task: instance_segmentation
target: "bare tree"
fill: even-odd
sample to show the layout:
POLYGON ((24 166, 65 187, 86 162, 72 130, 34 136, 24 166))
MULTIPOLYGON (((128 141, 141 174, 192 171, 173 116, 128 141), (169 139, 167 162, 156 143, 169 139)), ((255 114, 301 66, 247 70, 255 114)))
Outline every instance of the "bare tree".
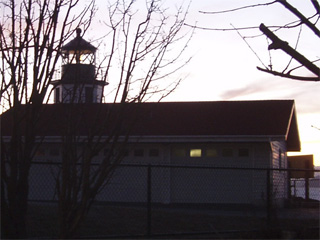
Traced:
MULTIPOLYGON (((317 64, 320 60, 318 57, 315 59, 309 59, 300 52, 303 51, 303 46, 298 48, 298 43, 300 38, 301 30, 299 32, 295 46, 290 46, 288 42, 278 37, 277 34, 280 30, 300 28, 304 26, 314 33, 314 43, 320 38, 320 31, 318 25, 320 14, 319 2, 316 0, 310 0, 309 3, 314 8, 314 12, 312 16, 306 16, 286 0, 275 0, 275 1, 260 3, 231 9, 222 11, 217 11, 213 12, 207 11, 200 11, 204 14, 225 14, 252 8, 265 7, 272 5, 281 4, 284 8, 295 16, 298 20, 277 26, 267 26, 262 23, 258 26, 248 26, 236 28, 237 27, 227 28, 207 28, 189 25, 188 26, 205 30, 226 31, 238 31, 239 35, 245 40, 249 47, 253 50, 245 39, 249 38, 243 32, 247 30, 258 29, 272 42, 268 45, 268 50, 281 50, 291 58, 286 66, 282 70, 280 69, 274 70, 278 67, 272 63, 272 57, 270 57, 270 63, 266 64, 262 67, 257 67, 258 70, 271 74, 289 79, 305 81, 320 81, 320 70, 317 64), (310 71, 311 76, 303 76, 293 73, 301 68, 305 68, 310 71), (298 65, 296 66, 292 66, 293 59, 298 65)), ((255 51, 254 53, 259 57, 255 51)))
POLYGON ((66 113, 67 118, 63 143, 63 158, 61 170, 56 177, 59 201, 60 222, 63 227, 60 237, 64 238, 73 236, 77 228, 86 215, 96 196, 109 181, 114 171, 125 155, 127 143, 132 129, 139 121, 139 104, 153 97, 159 101, 172 92, 180 82, 181 78, 171 79, 166 85, 166 80, 189 62, 190 58, 180 60, 192 35, 182 31, 187 12, 182 7, 178 8, 174 16, 169 16, 161 6, 161 2, 156 0, 146 2, 146 8, 137 10, 135 1, 127 2, 118 1, 108 6, 109 17, 105 24, 107 35, 106 40, 109 45, 105 58, 104 79, 110 76, 116 76, 113 92, 113 104, 106 105, 100 104, 93 106, 71 106, 66 113), (96 154, 107 148, 109 150, 97 164, 92 164, 96 154), (88 117, 89 113, 94 113, 83 128, 83 122, 79 115, 88 117), (78 134, 79 129, 87 129, 87 134, 78 134), (115 73, 111 74, 113 66, 117 66, 115 73))
POLYGON ((90 23, 94 9, 94 1, 84 7, 82 13, 74 15, 74 8, 80 2, 76 0, 66 1, 61 0, 53 1, 19 1, 1 1, 0 43, 1 55, 1 81, 0 98, 2 110, 10 109, 12 113, 12 126, 10 144, 6 146, 2 138, 1 157, 1 220, 3 237, 20 238, 25 236, 25 220, 27 209, 28 187, 28 181, 30 165, 36 149, 36 138, 35 131, 43 103, 53 77, 58 60, 60 49, 63 43, 71 35, 71 30, 81 25, 86 28, 90 23), (20 114, 22 105, 26 105, 24 114, 20 114))
MULTIPOLYGON (((135 112, 137 104, 156 96, 159 101, 172 92, 182 79, 171 80, 164 84, 167 79, 188 63, 190 59, 180 60, 193 32, 182 32, 187 11, 180 6, 172 17, 161 6, 160 0, 146 1, 144 14, 140 22, 142 10, 135 7, 136 2, 115 1, 107 7, 109 12, 108 19, 104 19, 103 31, 109 47, 102 59, 97 72, 103 71, 102 77, 104 82, 111 76, 116 76, 113 92, 113 105, 107 109, 101 105, 95 105, 94 115, 88 120, 81 118, 91 105, 81 104, 70 104, 64 110, 66 120, 61 127, 62 155, 62 162, 56 177, 59 206, 60 238, 68 238, 73 236, 77 228, 86 215, 97 194, 108 183, 113 171, 123 158, 125 145, 130 135, 130 129, 140 118, 135 112), (92 165, 94 155, 107 146, 110 148, 110 153, 97 165, 92 165), (86 133, 77 130, 85 123, 86 133)), ((43 105, 47 100, 62 47, 77 28, 88 29, 91 23, 96 9, 94 1, 90 1, 79 14, 73 15, 75 9, 79 10, 80 1, 11 1, 2 2, 3 15, 0 28, 1 50, 1 93, 0 98, 3 109, 9 109, 11 119, 9 144, 2 136, 1 167, 1 209, 3 237, 20 238, 26 235, 25 222, 28 203, 28 180, 30 167, 36 151, 45 138, 38 136, 37 128, 42 125, 47 113, 43 105)))

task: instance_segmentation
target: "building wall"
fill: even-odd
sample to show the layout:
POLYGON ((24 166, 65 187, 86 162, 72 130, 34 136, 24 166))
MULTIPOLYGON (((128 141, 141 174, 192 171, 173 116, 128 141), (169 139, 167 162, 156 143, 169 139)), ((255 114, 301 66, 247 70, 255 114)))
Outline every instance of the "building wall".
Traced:
POLYGON ((285 169, 288 167, 287 158, 286 151, 287 153, 286 144, 284 141, 275 141, 271 143, 272 155, 272 168, 276 170, 272 171, 272 193, 276 203, 282 205, 284 201, 284 199, 286 199, 288 195, 288 172, 286 171, 281 171, 281 169, 285 169), (278 172, 277 169, 278 169, 280 170, 278 172))
POLYGON ((67 103, 82 103, 87 101, 88 99, 86 89, 87 88, 91 89, 91 93, 89 98, 92 99, 88 102, 98 103, 101 102, 102 95, 103 91, 103 86, 100 85, 86 84, 80 87, 79 86, 75 88, 76 87, 72 84, 63 84, 58 86, 55 90, 55 91, 59 91, 59 94, 55 93, 55 102, 58 103, 62 103, 60 102, 67 103))
MULTIPOLYGON (((171 144, 133 144, 128 147, 128 153, 122 164, 136 164, 136 167, 118 167, 106 187, 98 196, 96 200, 105 201, 145 202, 147 198, 147 168, 138 166, 142 164, 161 165, 214 167, 209 169, 199 168, 170 168, 163 166, 152 169, 152 202, 169 203, 193 203, 256 204, 265 203, 266 197, 266 172, 257 170, 241 170, 228 168, 267 168, 270 163, 270 143, 243 143, 171 144)), ((50 165, 32 165, 31 174, 32 183, 30 189, 30 197, 34 199, 49 200, 56 199, 54 190, 55 180, 53 176, 57 177, 58 169, 50 165), (36 193, 43 189, 41 194, 36 193)), ((35 161, 50 162, 61 162, 61 150, 57 144, 47 144, 39 148, 35 157, 35 161)), ((107 147, 94 157, 94 162, 98 163, 108 151, 107 147)))
MULTIPOLYGON (((259 204, 265 203, 266 197, 266 170, 248 170, 230 169, 228 168, 265 168, 269 167, 270 157, 270 148, 268 143, 219 143, 199 146, 205 154, 200 158, 195 158, 173 157, 172 162, 180 165, 186 162, 196 165, 203 165, 213 167, 223 168, 222 169, 198 170, 186 170, 184 171, 178 170, 173 174, 172 189, 178 189, 172 191, 176 194, 172 196, 172 201, 182 202, 186 200, 193 202, 199 201, 197 195, 203 196, 202 201, 206 203, 214 202, 215 203, 234 203, 259 204), (180 195, 178 190, 181 186, 185 186, 186 192, 191 186, 195 186, 191 189, 195 194, 188 197, 180 195), (207 150, 212 153, 212 149, 216 149, 216 156, 206 157, 207 150), (198 179, 199 183, 193 184, 189 179, 198 179), (186 180, 187 178, 190 182, 183 184, 186 180), (223 169, 225 166, 227 169, 223 169)), ((187 146, 186 145, 187 153, 198 146, 187 146)))
MULTIPOLYGON (((252 190, 253 194, 253 203, 256 205, 263 205, 266 203, 267 197, 267 171, 263 170, 264 171, 254 171, 253 174, 252 178, 253 188, 252 190)), ((256 144, 254 149, 253 150, 252 154, 253 154, 254 163, 253 167, 255 168, 259 168, 266 169, 270 168, 271 160, 270 144, 268 143, 264 143, 262 144, 256 144)))

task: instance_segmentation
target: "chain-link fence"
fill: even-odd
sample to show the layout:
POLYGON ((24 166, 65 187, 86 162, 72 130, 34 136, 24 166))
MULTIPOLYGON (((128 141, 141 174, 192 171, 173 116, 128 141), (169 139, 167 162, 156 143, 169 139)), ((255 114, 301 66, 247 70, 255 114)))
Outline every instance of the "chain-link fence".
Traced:
MULTIPOLYGON (((178 166, 159 165, 155 166, 147 165, 119 165, 113 173, 109 182, 99 193, 84 223, 78 233, 78 237, 103 238, 112 237, 165 236, 170 237, 185 234, 189 236, 205 236, 201 234, 214 234, 221 237, 236 233, 247 239, 251 234, 262 231, 271 224, 279 224, 280 213, 294 202, 295 206, 306 207, 295 203, 309 201, 319 204, 320 196, 319 187, 310 179, 299 181, 289 181, 289 169, 238 168, 220 167, 178 166)), ((58 225, 57 220, 57 200, 56 182, 61 167, 59 163, 42 163, 33 163, 30 173, 29 208, 28 228, 30 237, 56 237, 58 225)))
POLYGON ((319 177, 315 177, 315 178, 308 179, 310 178, 295 179, 291 179, 291 198, 295 198, 309 200, 315 200, 320 201, 320 179, 319 177))

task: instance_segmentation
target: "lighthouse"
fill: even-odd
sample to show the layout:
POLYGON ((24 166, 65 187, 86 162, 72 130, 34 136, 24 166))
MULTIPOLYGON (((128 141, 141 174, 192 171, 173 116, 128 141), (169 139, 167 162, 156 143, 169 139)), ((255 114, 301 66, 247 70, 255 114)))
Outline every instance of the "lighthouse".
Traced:
POLYGON ((54 86, 54 103, 101 103, 102 101, 104 87, 108 83, 96 79, 96 52, 97 48, 92 45, 81 37, 81 29, 76 29, 76 37, 61 48, 62 63, 61 70, 61 80, 52 81, 52 85, 54 86))

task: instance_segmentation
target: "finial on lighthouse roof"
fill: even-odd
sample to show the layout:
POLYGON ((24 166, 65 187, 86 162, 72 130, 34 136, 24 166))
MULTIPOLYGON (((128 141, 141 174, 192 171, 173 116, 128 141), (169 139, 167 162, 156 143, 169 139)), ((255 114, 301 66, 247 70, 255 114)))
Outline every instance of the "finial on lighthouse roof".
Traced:
POLYGON ((76 29, 77 37, 82 37, 80 36, 82 31, 82 30, 79 28, 76 29))

